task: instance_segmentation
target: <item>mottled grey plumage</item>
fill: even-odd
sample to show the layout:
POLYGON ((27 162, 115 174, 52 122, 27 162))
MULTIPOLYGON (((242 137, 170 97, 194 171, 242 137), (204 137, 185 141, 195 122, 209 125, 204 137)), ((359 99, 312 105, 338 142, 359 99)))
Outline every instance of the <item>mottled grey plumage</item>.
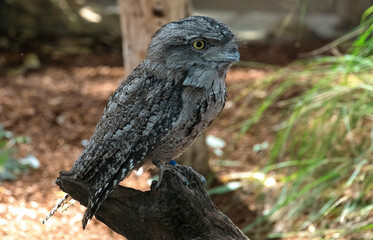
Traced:
POLYGON ((71 175, 78 179, 87 183, 91 188, 91 194, 83 220, 83 229, 112 190, 135 168, 139 168, 145 161, 151 161, 157 166, 181 155, 215 118, 222 110, 226 99, 225 76, 230 64, 240 58, 233 35, 226 25, 222 24, 211 18, 199 16, 193 16, 169 23, 161 28, 154 36, 150 45, 145 59, 121 84, 109 100, 102 116, 87 146, 70 171, 62 173, 71 175), (201 40, 207 45, 204 49, 198 50, 192 46, 195 40, 201 40))

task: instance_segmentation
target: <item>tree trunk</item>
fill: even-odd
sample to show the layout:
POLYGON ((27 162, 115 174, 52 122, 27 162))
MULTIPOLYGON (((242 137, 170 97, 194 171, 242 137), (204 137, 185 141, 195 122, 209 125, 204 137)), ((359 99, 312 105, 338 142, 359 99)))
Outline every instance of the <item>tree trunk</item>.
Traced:
POLYGON ((342 0, 338 1, 338 6, 337 11, 340 18, 340 21, 338 26, 339 28, 340 29, 348 31, 357 26, 360 22, 363 12, 371 6, 372 2, 371 0, 342 0))
MULTIPOLYGON (((117 187, 104 202, 95 215, 97 219, 105 224, 111 229, 124 236, 129 240, 145 240, 149 239, 153 240, 188 239, 215 239, 233 240, 248 239, 231 221, 227 216, 220 212, 210 199, 199 178, 190 168, 180 165, 178 165, 164 172, 163 179, 158 188, 155 188, 155 182, 153 183, 150 191, 144 192, 120 186, 117 187), (187 183, 183 182, 177 174, 182 174, 188 181, 187 183)), ((88 186, 84 183, 65 175, 60 175, 56 182, 61 189, 83 205, 87 205, 89 194, 88 186)))
POLYGON ((122 40, 124 64, 127 76, 145 57, 147 48, 154 33, 162 26, 167 23, 190 15, 191 9, 191 3, 187 0, 118 0, 120 12, 120 16, 122 35, 122 40))
POLYGON ((178 161, 184 165, 191 166, 198 172, 203 175, 206 176, 210 171, 208 160, 209 159, 208 150, 206 142, 206 137, 204 132, 202 135, 197 138, 193 144, 187 151, 182 154, 178 160, 178 161))
MULTIPOLYGON (((145 58, 147 48, 154 33, 162 26, 167 23, 190 15, 192 7, 190 0, 118 0, 119 5, 122 35, 122 40, 124 64, 126 75, 129 75, 136 66, 145 58)), ((205 134, 202 134, 180 159, 182 163, 191 166, 202 174, 207 174, 210 170, 208 163, 208 151, 205 142, 205 134)))

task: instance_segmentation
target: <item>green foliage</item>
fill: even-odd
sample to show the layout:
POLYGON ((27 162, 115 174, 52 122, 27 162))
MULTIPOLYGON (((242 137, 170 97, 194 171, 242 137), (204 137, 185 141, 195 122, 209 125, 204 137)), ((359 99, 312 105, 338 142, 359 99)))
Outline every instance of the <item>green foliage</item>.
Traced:
POLYGON ((373 6, 364 13, 360 27, 360 34, 346 55, 331 57, 321 57, 307 61, 299 62, 277 72, 277 78, 282 80, 271 88, 275 81, 273 76, 264 83, 271 92, 249 119, 242 124, 241 135, 246 133, 254 124, 261 120, 263 114, 272 107, 281 108, 284 115, 284 121, 278 125, 276 137, 271 146, 268 163, 262 171, 274 173, 280 178, 281 184, 270 209, 260 218, 250 225, 245 227, 243 231, 249 231, 268 220, 281 223, 283 230, 279 233, 272 233, 269 237, 297 236, 301 230, 317 238, 341 237, 351 235, 358 236, 357 239, 364 239, 364 235, 371 233, 373 226, 372 214, 373 206, 371 202, 373 195, 373 93, 373 37, 373 6), (285 99, 283 97, 287 92, 299 86, 302 90, 300 95, 285 99))
POLYGON ((224 185, 209 189, 208 192, 209 195, 216 195, 223 194, 234 191, 238 189, 242 186, 241 183, 242 182, 229 182, 224 185))
POLYGON ((14 155, 17 149, 17 144, 27 143, 31 142, 29 137, 21 137, 23 136, 13 137, 12 133, 8 131, 4 130, 3 126, 0 123, 0 182, 6 180, 15 180, 17 174, 21 173, 22 171, 31 167, 34 168, 39 168, 39 162, 34 156, 30 155, 22 159, 18 159, 14 157, 14 155))

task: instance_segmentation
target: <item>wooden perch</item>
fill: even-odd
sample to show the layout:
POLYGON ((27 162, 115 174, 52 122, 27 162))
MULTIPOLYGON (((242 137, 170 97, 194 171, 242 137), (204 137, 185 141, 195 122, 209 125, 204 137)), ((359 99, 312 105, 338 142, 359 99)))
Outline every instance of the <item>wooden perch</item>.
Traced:
MULTIPOLYGON (((156 189, 153 184, 151 190, 143 192, 138 190, 119 186, 114 190, 99 209, 95 215, 98 220, 104 223, 110 228, 130 240, 143 240, 150 239, 155 240, 168 239, 240 239, 248 239, 232 222, 229 218, 219 211, 219 209, 213 204, 198 177, 187 167, 178 164, 173 170, 165 171, 161 185, 156 189), (178 171, 189 180, 188 187, 174 172, 178 171)), ((86 207, 88 198, 88 186, 68 176, 60 176, 56 182, 61 189, 86 207)))

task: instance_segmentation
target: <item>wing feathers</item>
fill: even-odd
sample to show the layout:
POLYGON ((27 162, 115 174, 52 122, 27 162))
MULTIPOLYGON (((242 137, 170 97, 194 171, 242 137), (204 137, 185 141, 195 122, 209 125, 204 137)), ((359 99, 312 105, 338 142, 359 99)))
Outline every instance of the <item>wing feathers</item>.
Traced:
POLYGON ((179 116, 182 106, 182 79, 171 81, 161 80, 154 77, 148 77, 134 78, 130 76, 117 90, 110 99, 105 109, 102 117, 96 128, 88 146, 76 162, 71 170, 77 178, 89 183, 92 190, 87 209, 84 216, 83 225, 85 226, 95 213, 100 206, 118 184, 122 180, 130 173, 133 168, 142 163, 147 154, 152 151, 160 140, 170 132, 173 123, 179 116))

